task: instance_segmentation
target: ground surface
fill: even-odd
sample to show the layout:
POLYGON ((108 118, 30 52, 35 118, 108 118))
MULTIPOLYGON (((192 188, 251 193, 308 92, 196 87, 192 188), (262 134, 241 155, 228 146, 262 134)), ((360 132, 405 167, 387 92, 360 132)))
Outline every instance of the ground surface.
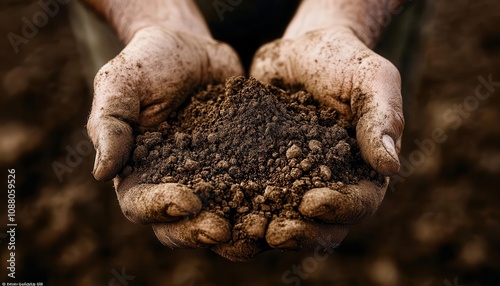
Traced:
MULTIPOLYGON (((169 250, 158 243, 150 228, 131 224, 121 215, 111 184, 96 184, 90 173, 94 156, 83 149, 89 140, 81 133, 90 107, 90 97, 81 73, 82 67, 63 12, 59 13, 15 54, 5 35, 12 31, 21 33, 22 17, 30 17, 40 9, 34 1, 8 1, 0 3, 0 56, 2 60, 0 67, 0 163, 1 169, 16 168, 18 173, 17 236, 17 274, 21 281, 42 281, 49 285, 113 285, 121 285, 116 276, 124 270, 130 276, 129 285, 295 285, 352 285, 469 286, 499 284, 500 262, 500 194, 497 187, 500 170, 500 92, 497 86, 489 86, 490 97, 476 102, 473 98, 481 77, 500 82, 500 9, 498 1, 417 1, 404 15, 394 16, 386 42, 390 43, 409 38, 397 33, 404 27, 415 27, 410 40, 401 44, 396 57, 387 53, 402 71, 405 85, 404 97, 407 122, 402 154, 404 168, 374 219, 353 228, 341 247, 326 256, 319 257, 307 252, 291 253, 267 252, 248 263, 231 263, 207 250, 169 250), (63 173, 60 182, 52 166, 54 161, 67 165, 73 172, 63 173), (447 139, 441 143, 429 143, 435 128, 442 128, 447 139), (421 22, 407 23, 401 20, 407 19, 423 5, 421 22), (81 160, 67 155, 79 147, 81 160), (300 274, 294 274, 294 265, 304 267, 300 274), (428 143, 422 148, 414 140, 428 143), (463 111, 458 105, 467 106, 463 111)), ((7 253, 4 239, 0 237, 0 267, 5 270, 7 253)), ((6 205, 1 203, 0 214, 6 214, 6 205)), ((2 269, 0 281, 6 280, 2 269)))

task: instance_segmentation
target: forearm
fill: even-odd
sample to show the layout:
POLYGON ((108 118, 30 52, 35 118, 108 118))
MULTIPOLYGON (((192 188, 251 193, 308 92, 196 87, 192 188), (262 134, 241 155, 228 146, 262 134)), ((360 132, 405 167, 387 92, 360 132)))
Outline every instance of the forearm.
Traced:
POLYGON ((209 30, 202 16, 193 0, 148 0, 144 1, 134 0, 82 0, 87 4, 104 17, 114 28, 119 37, 125 42, 128 43, 136 32, 141 29, 153 26, 161 26, 167 28, 193 33, 202 36, 210 36, 209 30))
POLYGON ((296 14, 285 33, 284 38, 294 38, 310 31, 337 26, 341 26, 349 28, 369 47, 373 47, 380 36, 383 29, 387 24, 390 19, 391 15, 398 12, 404 0, 303 0, 303 1, 296 14))

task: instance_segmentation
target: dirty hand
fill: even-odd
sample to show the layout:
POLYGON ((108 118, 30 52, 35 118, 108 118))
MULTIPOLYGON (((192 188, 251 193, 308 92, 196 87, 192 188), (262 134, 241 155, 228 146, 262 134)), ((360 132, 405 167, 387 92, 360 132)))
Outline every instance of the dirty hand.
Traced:
MULTIPOLYGON (((313 95, 321 104, 334 108, 340 115, 353 123, 356 127, 356 135, 364 160, 378 172, 387 175, 397 173, 400 167, 398 158, 403 128, 402 102, 400 92, 400 76, 398 70, 388 61, 372 51, 348 28, 341 26, 310 31, 299 36, 281 39, 263 46, 256 54, 251 70, 251 75, 264 82, 279 82, 287 86, 301 86, 313 95)), ((347 225, 358 223, 375 212, 384 197, 388 181, 380 185, 374 182, 365 181, 336 190, 325 188, 311 190, 304 195, 299 210, 304 216, 317 219, 318 223, 302 220, 276 220, 271 222, 266 233, 266 238, 271 247, 296 249, 297 248, 340 243, 347 233, 347 225)))
POLYGON ((153 229, 161 242, 172 247, 202 247, 229 240, 230 230, 227 222, 213 214, 203 212, 194 217, 202 208, 201 200, 187 187, 176 184, 147 185, 139 184, 135 174, 119 174, 128 160, 134 141, 134 135, 156 127, 160 123, 185 100, 195 87, 212 82, 220 82, 231 76, 243 74, 238 57, 231 48, 210 38, 179 31, 172 31, 157 27, 138 30, 123 51, 100 70, 95 79, 95 93, 91 112, 87 126, 88 132, 96 150, 96 159, 93 173, 97 180, 109 180, 116 176, 115 187, 121 208, 125 216, 134 223, 153 224, 153 229))

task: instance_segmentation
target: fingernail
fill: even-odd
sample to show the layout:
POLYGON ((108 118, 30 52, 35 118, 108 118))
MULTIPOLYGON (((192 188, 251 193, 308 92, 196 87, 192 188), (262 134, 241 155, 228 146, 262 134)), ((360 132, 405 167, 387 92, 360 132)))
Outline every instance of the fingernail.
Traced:
POLYGON ((279 248, 284 249, 288 249, 292 250, 299 249, 299 244, 297 240, 293 239, 289 239, 284 242, 280 244, 279 243, 279 248))
POLYGON ((393 175, 399 172, 400 166, 400 164, 398 156, 395 147, 394 140, 388 135, 383 135, 382 139, 382 143, 385 149, 388 154, 392 159, 392 163, 389 158, 386 158, 382 164, 382 166, 378 166, 382 169, 378 171, 382 173, 385 175, 393 175))
POLYGON ((206 235, 205 233, 200 232, 198 235, 198 241, 204 244, 210 244, 208 245, 218 244, 222 242, 219 242, 206 235))
POLYGON ((177 217, 183 216, 187 216, 192 214, 194 214, 190 212, 179 208, 176 204, 171 204, 167 209, 166 211, 167 215, 177 217))
POLYGON ((100 153, 97 149, 96 152, 96 154, 94 163, 94 167, 92 172, 94 176, 95 178, 97 173, 97 172, 99 168, 100 157, 100 153))
POLYGON ((382 140, 382 142, 386 150, 393 159, 399 161, 395 148, 394 140, 388 135, 383 135, 382 140))

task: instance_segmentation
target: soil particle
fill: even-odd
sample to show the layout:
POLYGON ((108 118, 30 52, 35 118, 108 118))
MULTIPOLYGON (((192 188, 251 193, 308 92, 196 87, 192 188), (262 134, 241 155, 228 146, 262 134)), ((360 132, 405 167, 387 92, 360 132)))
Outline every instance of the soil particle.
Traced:
POLYGON ((172 182, 184 184, 193 189, 200 195, 205 203, 204 207, 228 219, 234 226, 242 223, 244 214, 258 215, 270 220, 279 217, 294 218, 302 217, 297 210, 304 192, 313 188, 326 187, 336 189, 339 184, 354 184, 363 179, 383 181, 383 177, 375 173, 361 158, 358 145, 346 129, 337 122, 335 112, 320 107, 310 94, 301 91, 293 93, 284 91, 270 85, 265 85, 252 78, 235 77, 228 80, 225 85, 210 86, 192 96, 190 101, 183 106, 179 112, 160 125, 157 131, 137 136, 135 149, 130 164, 139 174, 142 183, 154 184, 172 182))

